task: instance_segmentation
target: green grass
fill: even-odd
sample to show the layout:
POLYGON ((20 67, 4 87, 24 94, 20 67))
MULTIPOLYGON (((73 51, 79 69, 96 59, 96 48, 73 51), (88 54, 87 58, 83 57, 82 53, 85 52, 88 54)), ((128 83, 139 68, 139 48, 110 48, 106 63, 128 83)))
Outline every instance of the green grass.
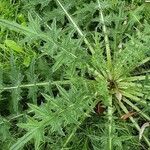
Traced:
POLYGON ((45 150, 44 149, 60 150, 72 149, 97 150, 101 149, 110 150, 146 149, 150 148, 150 143, 149 126, 143 128, 142 125, 150 123, 150 76, 149 72, 150 66, 150 51, 149 40, 150 28, 147 5, 141 1, 121 1, 117 0, 107 1, 77 0, 73 1, 47 0, 43 1, 39 0, 23 0, 20 2, 3 2, 7 7, 11 6, 12 11, 9 9, 1 15, 0 24, 1 29, 0 60, 0 108, 1 115, 0 120, 0 143, 2 149, 16 150, 25 149, 45 150), (122 119, 124 114, 128 118, 122 119), (135 114, 127 116, 133 112, 135 114), (142 133, 142 138, 138 138, 142 133), (11 15, 15 12, 15 16, 11 15), (23 15, 26 12, 27 16, 23 15))

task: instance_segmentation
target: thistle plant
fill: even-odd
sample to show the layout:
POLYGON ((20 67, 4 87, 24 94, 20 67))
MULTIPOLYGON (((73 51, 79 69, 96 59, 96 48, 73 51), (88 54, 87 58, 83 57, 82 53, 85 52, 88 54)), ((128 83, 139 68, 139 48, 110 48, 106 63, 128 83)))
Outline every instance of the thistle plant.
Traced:
MULTIPOLYGON (((90 3, 82 4, 83 9, 79 10, 76 7, 73 16, 65 4, 70 3, 66 0, 63 4, 60 0, 56 0, 57 10, 61 12, 63 17, 60 16, 52 19, 51 23, 47 23, 47 18, 32 10, 28 15, 28 26, 22 26, 17 23, 2 19, 0 19, 0 26, 5 27, 9 29, 24 34, 22 42, 28 43, 32 47, 38 43, 45 43, 38 47, 39 52, 27 69, 22 71, 15 62, 15 59, 12 53, 11 59, 10 78, 11 86, 2 81, 3 74, 1 72, 1 93, 5 91, 10 91, 11 95, 11 109, 14 116, 10 116, 6 119, 2 118, 1 125, 3 126, 2 130, 6 129, 6 125, 14 120, 18 122, 17 135, 12 137, 9 147, 10 150, 27 149, 33 149, 33 143, 35 149, 59 149, 63 150, 68 149, 104 149, 108 150, 121 149, 131 149, 134 143, 135 149, 146 148, 150 147, 150 142, 148 132, 144 132, 142 136, 142 140, 138 141, 138 136, 141 131, 141 126, 146 122, 150 121, 149 111, 150 101, 150 80, 149 69, 143 69, 145 65, 148 68, 150 57, 149 53, 150 51, 149 40, 150 26, 146 20, 142 20, 141 13, 144 7, 140 6, 128 12, 123 9, 126 3, 117 1, 105 2, 98 0, 95 2, 91 1, 90 3), (74 18, 81 16, 83 12, 89 17, 91 13, 96 26, 93 22, 94 30, 90 32, 87 30, 90 25, 86 19, 74 18), (18 108, 21 106, 22 92, 28 100, 27 110, 18 108), (103 115, 97 115, 94 110, 98 104, 105 108, 103 115), (134 112, 135 116, 129 115, 126 120, 121 120, 122 115, 130 114, 130 112, 134 112), (66 20, 67 25, 60 21, 64 16, 66 20), (81 21, 86 21, 85 28, 81 22, 81 21), (117 14, 114 10, 118 7, 117 14), (23 72, 26 78, 23 78, 23 72), (90 6, 90 10, 86 9, 90 6), (63 24, 63 28, 59 26, 63 24), (40 104, 37 100, 40 99, 40 104)), ((72 1, 69 5, 76 6, 72 1)), ((48 0, 46 7, 52 1, 48 0)), ((37 1, 32 1, 33 5, 37 1)), ((39 1, 44 8, 43 3, 39 1)))

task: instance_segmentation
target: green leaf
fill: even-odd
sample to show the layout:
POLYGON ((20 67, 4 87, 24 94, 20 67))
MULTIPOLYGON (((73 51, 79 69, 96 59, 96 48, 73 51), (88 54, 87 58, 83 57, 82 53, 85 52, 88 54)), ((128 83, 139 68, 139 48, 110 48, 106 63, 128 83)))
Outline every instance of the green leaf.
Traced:
POLYGON ((39 115, 40 118, 40 116, 44 117, 48 117, 48 114, 45 109, 42 109, 42 107, 38 107, 38 106, 32 104, 28 104, 31 109, 38 115, 39 115))
POLYGON ((62 66, 65 59, 65 56, 62 54, 61 54, 57 56, 56 61, 52 68, 52 71, 55 72, 56 71, 62 66))
POLYGON ((27 67, 29 67, 31 60, 30 56, 26 56, 24 59, 23 64, 27 67))
POLYGON ((10 131, 9 133, 10 127, 10 125, 7 120, 3 119, 0 115, 0 140, 1 142, 1 138, 2 136, 2 141, 5 141, 9 136, 10 138, 10 131))
POLYGON ((10 150, 19 150, 29 141, 34 137, 34 135, 35 131, 39 128, 34 128, 34 129, 28 132, 22 137, 19 139, 18 140, 15 144, 10 147, 10 150))
POLYGON ((42 94, 44 97, 52 106, 57 108, 60 109, 60 106, 55 102, 56 100, 48 95, 46 94, 42 94))
POLYGON ((57 87, 61 95, 67 100, 69 100, 69 95, 65 89, 58 85, 57 86, 57 87))
POLYGON ((24 27, 20 25, 17 23, 2 19, 0 19, 0 26, 3 26, 9 28, 11 30, 13 30, 17 32, 20 32, 27 35, 35 35, 38 33, 35 33, 32 29, 31 31, 28 27, 24 27))
POLYGON ((34 143, 35 149, 35 150, 39 150, 40 148, 41 141, 43 141, 44 133, 43 127, 42 129, 41 127, 38 131, 37 129, 34 135, 35 145, 34 143))
POLYGON ((21 46, 18 46, 20 45, 15 42, 16 41, 10 40, 5 40, 5 42, 6 46, 13 50, 14 51, 18 52, 19 53, 23 52, 23 50, 21 46))

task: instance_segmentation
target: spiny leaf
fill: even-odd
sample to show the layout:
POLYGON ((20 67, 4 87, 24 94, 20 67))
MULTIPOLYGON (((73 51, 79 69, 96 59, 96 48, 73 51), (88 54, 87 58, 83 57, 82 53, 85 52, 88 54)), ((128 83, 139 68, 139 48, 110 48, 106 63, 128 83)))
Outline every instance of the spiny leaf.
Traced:
POLYGON ((59 85, 57 85, 57 87, 61 95, 67 100, 69 100, 69 96, 66 90, 59 85))
POLYGON ((42 119, 44 117, 48 117, 48 115, 49 115, 47 111, 41 107, 35 106, 37 105, 29 104, 28 104, 30 108, 34 111, 37 116, 38 114, 40 118, 42 115, 42 119))
POLYGON ((55 102, 56 100, 48 95, 46 94, 42 94, 47 101, 52 105, 57 108, 60 108, 60 106, 55 102))
POLYGON ((65 60, 65 56, 61 54, 59 54, 56 59, 56 61, 53 66, 52 69, 53 72, 57 71, 63 64, 64 60, 65 60))
POLYGON ((12 30, 26 34, 33 35, 37 35, 37 33, 32 30, 31 30, 27 27, 22 26, 17 23, 2 19, 0 19, 0 25, 8 28, 12 30))
POLYGON ((31 140, 34 136, 35 131, 39 129, 35 128, 34 129, 28 132, 22 137, 19 139, 18 140, 15 144, 10 147, 10 150, 20 150, 27 142, 31 140))

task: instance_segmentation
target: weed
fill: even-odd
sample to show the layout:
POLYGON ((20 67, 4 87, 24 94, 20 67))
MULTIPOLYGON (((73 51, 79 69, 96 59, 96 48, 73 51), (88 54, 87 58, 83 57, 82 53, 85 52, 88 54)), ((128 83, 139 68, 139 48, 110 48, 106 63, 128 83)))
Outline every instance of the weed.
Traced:
MULTIPOLYGON (((4 19, 0 19, 0 27, 11 30, 14 34, 19 33, 24 48, 12 39, 5 39, 5 47, 11 50, 8 56, 10 63, 9 67, 5 70, 1 65, 0 81, 1 99, 0 103, 2 108, 8 103, 9 107, 2 110, 3 114, 1 118, 0 128, 1 138, 6 140, 8 144, 7 149, 14 150, 23 149, 33 149, 33 145, 36 150, 41 149, 57 149, 61 150, 70 149, 104 149, 108 150, 127 149, 146 149, 150 147, 149 135, 146 129, 140 138, 140 142, 138 137, 141 132, 141 126, 145 123, 150 121, 149 113, 150 99, 150 87, 149 64, 150 56, 149 54, 150 26, 143 11, 146 5, 139 1, 130 3, 126 1, 120 1, 116 0, 110 1, 83 1, 77 0, 73 1, 65 0, 63 3, 59 0, 48 0, 44 1, 38 0, 23 1, 28 15, 28 20, 25 24, 21 24, 4 19), (29 46, 34 51, 31 56, 27 55, 26 51, 29 46), (20 63, 20 57, 24 57, 24 62, 20 63), (103 108, 101 115, 100 108, 103 108), (8 114, 3 113, 7 110, 8 114), (15 53, 19 53, 18 57, 15 53)), ((1 139, 1 143, 3 150, 6 146, 6 142, 1 139)))

